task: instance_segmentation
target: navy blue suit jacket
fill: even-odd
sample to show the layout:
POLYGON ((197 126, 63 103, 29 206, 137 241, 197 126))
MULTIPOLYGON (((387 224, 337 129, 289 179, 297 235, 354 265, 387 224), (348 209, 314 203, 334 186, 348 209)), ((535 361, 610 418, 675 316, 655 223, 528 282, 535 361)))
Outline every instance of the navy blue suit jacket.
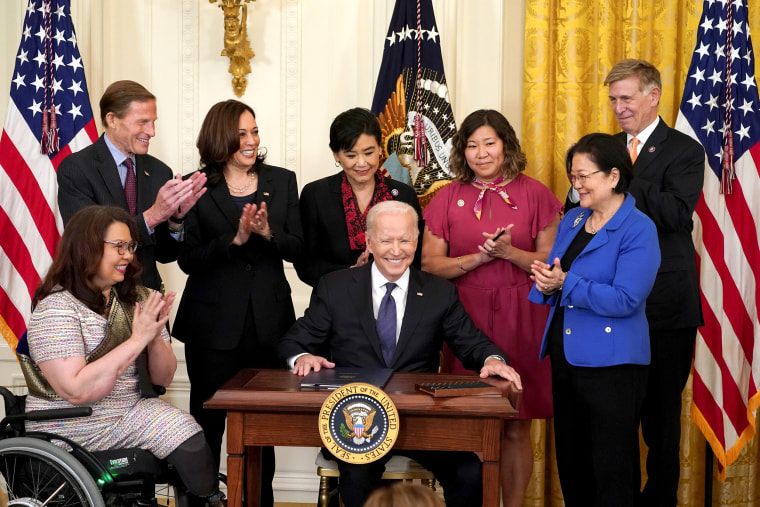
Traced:
POLYGON ((312 294, 310 304, 303 317, 297 320, 281 341, 278 349, 281 357, 286 360, 304 352, 314 353, 327 345, 333 362, 338 366, 392 368, 396 371, 411 372, 437 372, 439 364, 439 354, 445 341, 468 369, 479 372, 488 356, 497 355, 507 359, 504 352, 476 327, 460 302, 455 286, 442 278, 411 268, 406 307, 394 357, 390 365, 386 365, 381 350, 373 311, 371 290, 371 262, 363 266, 335 271, 324 276, 312 294))
MULTIPOLYGON (((128 206, 116 164, 102 135, 95 143, 65 157, 57 170, 58 190, 58 205, 65 225, 74 213, 87 206, 94 205, 113 205, 128 210, 128 206)), ((171 169, 157 158, 147 155, 135 155, 138 193, 137 213, 136 217, 140 238, 132 238, 139 241, 137 256, 143 267, 142 284, 155 290, 162 290, 162 282, 155 262, 167 263, 176 261, 179 243, 170 235, 167 222, 158 224, 151 235, 143 218, 142 213, 153 205, 160 189, 173 175, 171 169)))

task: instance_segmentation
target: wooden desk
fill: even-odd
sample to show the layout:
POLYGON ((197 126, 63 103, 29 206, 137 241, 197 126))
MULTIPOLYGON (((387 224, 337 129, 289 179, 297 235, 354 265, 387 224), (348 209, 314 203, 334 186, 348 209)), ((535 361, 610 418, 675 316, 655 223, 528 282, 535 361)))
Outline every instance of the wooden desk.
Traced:
MULTIPOLYGON (((247 370, 240 372, 223 386, 203 407, 227 410, 228 502, 229 507, 242 507, 243 484, 246 484, 246 497, 248 506, 258 506, 260 502, 260 446, 288 446, 321 447, 322 442, 318 432, 317 419, 319 410, 330 391, 300 391, 299 386, 300 378, 285 370, 247 370)), ((483 489, 484 505, 498 507, 500 482, 499 467, 502 419, 516 417, 517 411, 506 397, 465 397, 437 399, 413 389, 415 383, 473 380, 473 376, 426 373, 395 373, 384 390, 393 399, 400 416, 400 429, 395 449, 474 451, 480 453, 483 463, 483 489)), ((498 378, 488 378, 486 382, 499 386, 515 401, 508 382, 498 378)))

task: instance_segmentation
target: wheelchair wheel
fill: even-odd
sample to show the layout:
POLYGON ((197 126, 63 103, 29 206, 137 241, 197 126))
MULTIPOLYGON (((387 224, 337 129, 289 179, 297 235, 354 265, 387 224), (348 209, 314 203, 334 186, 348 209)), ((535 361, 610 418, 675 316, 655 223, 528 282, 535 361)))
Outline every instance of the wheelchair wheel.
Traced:
POLYGON ((43 505, 53 507, 83 506, 90 507, 104 507, 103 500, 96 482, 79 462, 66 452, 52 444, 34 438, 18 437, 0 441, 0 487, 4 487, 7 494, 9 507, 38 507, 43 505))

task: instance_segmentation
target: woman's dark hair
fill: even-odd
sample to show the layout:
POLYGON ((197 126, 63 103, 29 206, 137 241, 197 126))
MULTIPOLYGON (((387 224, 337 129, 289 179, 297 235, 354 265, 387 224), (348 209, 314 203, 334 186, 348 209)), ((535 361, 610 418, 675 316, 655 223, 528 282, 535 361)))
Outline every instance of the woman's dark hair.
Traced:
MULTIPOLYGON (((196 145, 199 151, 201 165, 206 167, 206 171, 210 184, 214 185, 221 181, 223 168, 226 163, 240 148, 239 123, 241 115, 247 111, 256 119, 254 110, 246 104, 237 100, 229 100, 216 103, 211 107, 203 121, 198 137, 196 145)), ((266 149, 260 149, 251 171, 255 172, 260 164, 264 162, 266 155, 266 149)))
POLYGON ((352 149, 361 135, 366 134, 375 138, 380 147, 382 144, 382 139, 381 128, 376 116, 370 110, 357 107, 340 113, 332 122, 329 135, 330 137, 329 146, 333 153, 337 153, 341 151, 347 151, 352 149))
MULTIPOLYGON (((66 290, 96 313, 103 314, 107 301, 100 289, 93 284, 93 279, 97 274, 105 246, 104 240, 108 229, 113 223, 124 223, 129 229, 133 242, 139 238, 136 222, 127 211, 119 207, 98 205, 83 208, 73 215, 67 224, 62 235, 53 264, 35 292, 32 302, 33 308, 43 299, 52 293, 66 290)), ((117 283, 114 287, 121 302, 130 305, 135 304, 137 297, 136 289, 142 269, 135 255, 127 267, 123 282, 117 283)))
POLYGON ((449 169, 458 182, 466 183, 471 182, 476 175, 466 162, 465 151, 468 140, 478 128, 485 126, 491 126, 503 143, 504 160, 501 172, 506 178, 514 178, 521 172, 525 170, 527 159, 521 148, 520 143, 513 128, 499 111, 483 109, 470 113, 462 123, 459 129, 452 139, 452 146, 449 169))
POLYGON ((603 133, 592 133, 584 136, 568 150, 566 158, 566 171, 570 175, 573 157, 577 154, 584 154, 603 172, 609 176, 613 168, 617 168, 620 174, 619 181, 613 189, 615 193, 621 194, 627 191, 634 176, 631 159, 624 143, 619 139, 611 135, 603 133))

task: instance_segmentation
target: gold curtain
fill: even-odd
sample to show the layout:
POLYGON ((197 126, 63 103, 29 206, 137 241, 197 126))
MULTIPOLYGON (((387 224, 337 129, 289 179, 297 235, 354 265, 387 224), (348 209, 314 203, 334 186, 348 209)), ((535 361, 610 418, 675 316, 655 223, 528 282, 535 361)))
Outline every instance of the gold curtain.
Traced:
MULTIPOLYGON (((702 6, 701 0, 526 0, 523 100, 522 146, 528 158, 527 173, 545 183, 564 202, 569 185, 563 166, 566 149, 584 134, 597 131, 614 133, 620 130, 609 105, 604 79, 610 68, 622 58, 641 58, 649 61, 660 69, 663 85, 659 113, 669 125, 674 126, 695 42, 702 6)), ((726 482, 718 483, 716 464, 712 482, 712 506, 755 507, 760 506, 760 438, 755 438, 728 470, 726 482)), ((683 395, 681 457, 682 466, 678 505, 682 507, 703 507, 705 494, 705 440, 688 414, 692 399, 690 381, 683 395)), ((528 507, 554 507, 563 505, 554 456, 552 425, 550 421, 534 421, 532 429, 535 462, 533 476, 523 506, 528 507)), ((760 30, 760 2, 749 1, 749 25, 760 30)), ((647 451, 642 441, 642 464, 647 451)))

